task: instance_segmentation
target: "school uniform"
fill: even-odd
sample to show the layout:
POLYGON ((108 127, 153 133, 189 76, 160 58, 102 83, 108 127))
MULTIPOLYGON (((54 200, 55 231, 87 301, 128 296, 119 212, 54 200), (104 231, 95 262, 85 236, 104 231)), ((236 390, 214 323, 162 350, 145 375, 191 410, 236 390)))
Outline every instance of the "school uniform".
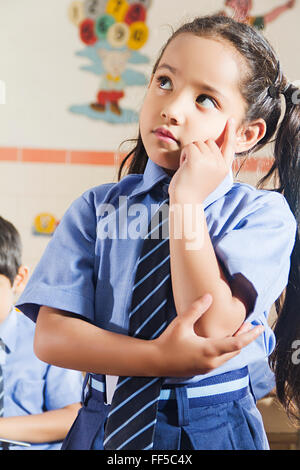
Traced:
MULTIPOLYGON (((0 326, 0 336, 5 345, 5 350, 1 357, 4 385, 4 417, 33 415, 42 413, 46 411, 62 408, 73 403, 80 402, 83 379, 82 373, 53 366, 40 361, 34 354, 33 347, 35 324, 22 313, 13 309, 9 315, 0 326)), ((11 450, 57 450, 61 448, 61 442, 33 444, 29 447, 14 445, 9 446, 11 450)))
MULTIPOLYGON (((290 266, 290 256, 295 240, 296 222, 284 197, 276 192, 257 190, 248 184, 234 183, 231 171, 217 188, 203 202, 210 236, 217 256, 229 277, 248 289, 253 308, 248 318, 254 325, 263 324, 266 330, 258 339, 242 350, 240 354, 208 374, 182 378, 166 377, 162 391, 155 434, 154 449, 176 449, 183 445, 198 449, 224 448, 268 448, 260 416, 256 408, 247 366, 265 360, 275 346, 274 335, 267 322, 269 310, 286 285, 290 266)), ((154 210, 167 197, 169 179, 163 169, 149 159, 144 174, 127 175, 118 183, 105 184, 88 190, 72 204, 65 214, 18 303, 18 307, 35 322, 41 304, 71 312, 103 329, 122 334, 128 334, 128 317, 137 262, 148 225, 154 210)), ((63 448, 101 448, 105 421, 108 411, 105 380, 103 375, 87 374, 84 386, 84 404, 63 448)), ((171 302, 172 315, 176 315, 174 302, 171 302)))

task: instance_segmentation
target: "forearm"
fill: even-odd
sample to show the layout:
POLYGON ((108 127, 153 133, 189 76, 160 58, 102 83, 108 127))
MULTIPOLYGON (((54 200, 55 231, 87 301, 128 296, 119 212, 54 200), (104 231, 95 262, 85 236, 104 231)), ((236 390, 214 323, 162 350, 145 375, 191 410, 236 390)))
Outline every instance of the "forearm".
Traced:
POLYGON ((34 345, 36 355, 43 361, 60 367, 101 374, 128 376, 157 376, 159 368, 158 364, 161 360, 153 341, 139 339, 128 336, 107 331, 78 318, 72 317, 61 311, 46 307, 41 307, 37 321, 34 345))
POLYGON ((39 443, 59 441, 63 440, 73 423, 81 404, 78 403, 56 410, 47 411, 41 414, 9 417, 0 418, 0 438, 22 441, 32 443, 39 443))
POLYGON ((275 20, 283 13, 287 10, 288 10, 288 6, 287 5, 283 5, 274 9, 268 13, 267 12, 264 16, 264 20, 266 24, 275 20))
POLYGON ((212 305, 196 324, 197 334, 207 337, 222 337, 226 335, 232 335, 240 326, 246 317, 246 310, 241 302, 233 296, 230 286, 218 261, 210 238, 203 207, 200 203, 195 202, 192 213, 187 212, 184 206, 174 199, 170 198, 170 247, 172 284, 175 304, 178 314, 184 311, 196 299, 209 292, 213 298, 212 305), (191 227, 193 227, 194 240, 191 240, 191 227))

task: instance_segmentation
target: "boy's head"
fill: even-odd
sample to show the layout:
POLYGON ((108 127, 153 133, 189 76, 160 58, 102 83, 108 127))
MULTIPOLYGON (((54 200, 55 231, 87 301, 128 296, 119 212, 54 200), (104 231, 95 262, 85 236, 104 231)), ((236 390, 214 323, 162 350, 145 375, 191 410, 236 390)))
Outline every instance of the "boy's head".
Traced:
POLYGON ((1 217, 0 218, 0 322, 2 322, 8 315, 13 305, 15 295, 21 292, 27 282, 28 274, 28 268, 22 265, 22 247, 20 235, 14 226, 9 222, 1 217))

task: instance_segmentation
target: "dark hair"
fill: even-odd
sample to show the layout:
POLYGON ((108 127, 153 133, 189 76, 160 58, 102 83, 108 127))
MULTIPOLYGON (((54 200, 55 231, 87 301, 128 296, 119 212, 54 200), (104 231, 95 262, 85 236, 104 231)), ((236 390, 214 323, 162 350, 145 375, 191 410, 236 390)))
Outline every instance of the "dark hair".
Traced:
MULTIPOLYGON (((185 24, 175 31, 162 49, 153 69, 154 74, 164 52, 169 43, 180 34, 187 33, 224 41, 234 46, 244 59, 244 65, 241 69, 240 90, 248 106, 244 121, 248 122, 260 118, 265 120, 267 127, 265 136, 249 151, 239 154, 238 156, 248 155, 262 148, 268 143, 275 141, 274 154, 274 162, 268 174, 258 182, 258 187, 262 187, 264 182, 268 180, 271 176, 277 179, 276 189, 271 189, 284 195, 297 221, 298 227, 294 249, 291 258, 291 265, 288 283, 285 292, 275 303, 278 316, 275 328, 275 334, 277 338, 277 345, 271 357, 270 363, 275 373, 277 392, 279 399, 291 416, 298 416, 292 411, 294 405, 299 412, 300 406, 300 367, 292 363, 292 345, 295 340, 300 338, 300 323, 299 310, 300 306, 299 279, 299 209, 300 173, 299 162, 300 108, 295 99, 298 89, 288 82, 287 78, 282 74, 277 56, 272 47, 262 34, 251 27, 227 17, 213 15, 197 18, 191 22, 185 24), (286 108, 283 120, 279 124, 282 108, 280 93, 284 93, 286 104, 286 108)), ((119 169, 119 181, 123 171, 127 166, 127 173, 143 173, 148 159, 141 137, 140 131, 135 146, 123 160, 119 169)))
POLYGON ((4 219, 0 215, 0 274, 6 277, 10 280, 11 285, 13 285, 14 281, 22 262, 21 260, 22 256, 22 247, 20 235, 12 223, 4 219))

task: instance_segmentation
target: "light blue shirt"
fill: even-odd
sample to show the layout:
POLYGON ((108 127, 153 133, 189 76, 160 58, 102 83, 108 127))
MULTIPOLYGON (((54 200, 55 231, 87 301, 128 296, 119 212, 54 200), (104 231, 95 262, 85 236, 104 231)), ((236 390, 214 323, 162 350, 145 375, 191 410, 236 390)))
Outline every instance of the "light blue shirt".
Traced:
MULTIPOLYGON (((123 334, 128 334, 128 317, 137 262, 141 249, 144 235, 151 217, 151 206, 163 201, 167 193, 167 185, 163 191, 158 184, 168 176, 163 169, 149 159, 144 174, 129 174, 119 182, 106 184, 88 190, 71 205, 64 216, 17 305, 27 315, 35 321, 40 306, 45 305, 77 314, 101 328, 123 334), (141 236, 135 236, 140 228, 141 236)), ((231 171, 218 187, 204 201, 205 214, 212 243, 216 254, 230 278, 247 287, 254 306, 248 318, 253 324, 263 324, 266 330, 258 339, 242 350, 240 354, 205 376, 218 374, 265 360, 274 348, 275 340, 273 333, 267 322, 269 310, 287 284, 290 265, 290 256, 295 240, 296 222, 284 197, 276 192, 256 189, 248 184, 234 183, 231 171)), ((191 378, 167 378, 168 383, 196 381, 202 379, 202 375, 191 378)))
MULTIPOLYGON (((0 326, 0 336, 5 344, 5 363, 2 365, 5 391, 4 400, 4 417, 29 415, 42 413, 46 411, 58 409, 73 403, 80 402, 83 378, 82 373, 49 365, 39 360, 35 355, 33 349, 33 343, 35 324, 23 314, 14 309, 0 326)), ((12 446, 11 450, 53 450, 60 449, 61 442, 33 444, 29 447, 12 446)))

